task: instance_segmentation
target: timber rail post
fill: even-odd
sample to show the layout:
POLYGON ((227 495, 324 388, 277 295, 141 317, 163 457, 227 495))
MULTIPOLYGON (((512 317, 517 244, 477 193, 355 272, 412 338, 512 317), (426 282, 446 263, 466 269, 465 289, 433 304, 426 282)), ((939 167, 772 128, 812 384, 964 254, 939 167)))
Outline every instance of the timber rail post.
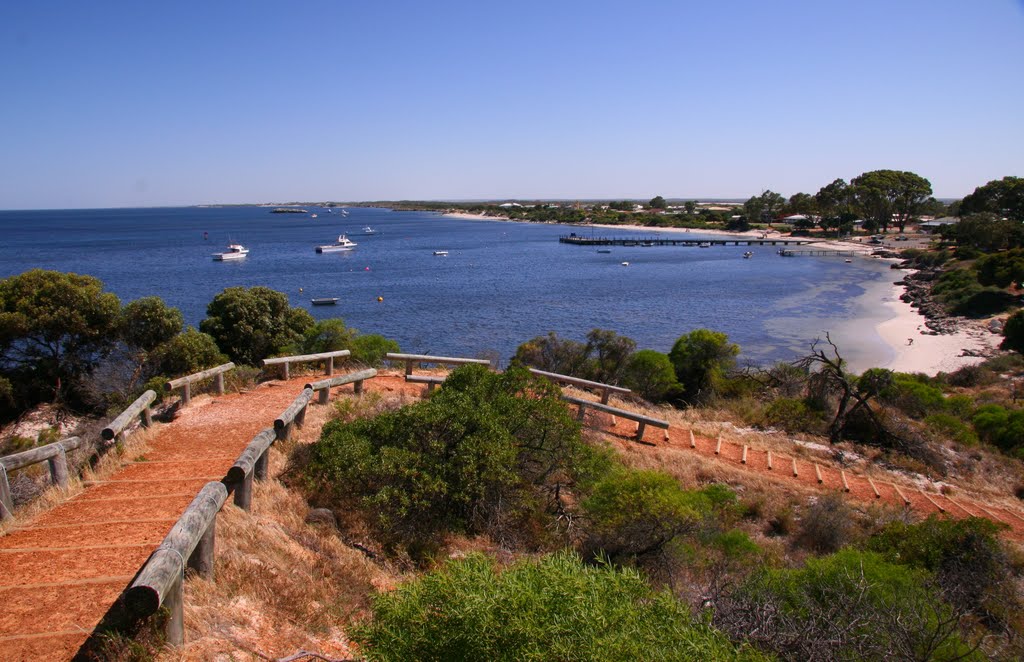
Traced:
POLYGON ((278 439, 278 435, 274 429, 268 428, 258 433, 250 442, 240 455, 237 461, 228 471, 223 481, 228 491, 234 493, 234 504, 246 511, 251 510, 252 484, 254 479, 262 481, 266 478, 268 459, 267 452, 271 445, 278 439))
POLYGON ((274 428, 277 438, 283 440, 287 440, 290 436, 293 425, 301 428, 304 422, 307 406, 312 399, 314 393, 312 388, 306 386, 300 394, 286 410, 274 420, 274 428))
POLYGON ((48 462, 51 480, 52 484, 62 489, 67 489, 69 480, 69 475, 66 457, 66 451, 79 448, 83 443, 80 437, 70 437, 56 442, 0 458, 0 521, 13 518, 13 500, 7 472, 23 468, 44 461, 48 462))
POLYGON ((334 372, 334 358, 342 358, 350 356, 350 350, 339 350, 335 351, 313 354, 269 358, 262 361, 264 367, 275 365, 283 365, 283 378, 287 381, 290 377, 290 364, 306 362, 321 361, 325 361, 325 374, 330 377, 334 372))
POLYGON ((636 421, 638 425, 635 438, 638 442, 643 440, 643 435, 646 425, 650 425, 667 430, 670 425, 668 421, 658 419, 634 412, 607 405, 571 396, 563 395, 562 399, 579 407, 577 419, 582 421, 587 407, 623 418, 636 421))
POLYGON ((224 395, 224 383, 223 374, 235 367, 233 361, 225 364, 167 382, 164 387, 168 392, 180 387, 182 389, 181 398, 181 402, 183 406, 189 404, 191 397, 191 385, 196 382, 206 379, 210 377, 215 377, 216 390, 218 395, 224 395))
POLYGON ((543 377, 555 382, 566 383, 585 388, 590 388, 600 390, 602 394, 601 399, 601 404, 607 405, 608 404, 611 393, 626 394, 631 393, 630 389, 561 374, 548 372, 533 368, 529 368, 530 372, 535 375, 543 377))
POLYGON ((396 353, 386 353, 386 359, 394 361, 401 361, 405 363, 405 375, 407 377, 413 374, 413 365, 416 363, 428 363, 448 365, 479 364, 494 368, 490 361, 486 359, 463 358, 457 357, 449 357, 396 353))
POLYGON ((318 396, 318 404, 325 404, 329 401, 330 389, 337 386, 346 385, 350 383, 354 384, 353 388, 355 394, 361 395, 363 390, 363 383, 366 379, 370 379, 377 376, 377 369, 370 368, 347 374, 306 384, 304 388, 313 390, 318 396))
POLYGON ((227 488, 222 482, 210 482, 203 487, 156 550, 151 555, 125 594, 125 605, 133 617, 146 618, 164 606, 170 611, 166 626, 166 634, 169 644, 180 646, 184 641, 183 585, 186 568, 192 568, 205 578, 212 579, 214 571, 215 522, 217 514, 227 498, 227 488))
POLYGON ((152 426, 152 415, 150 405, 156 400, 156 392, 152 390, 147 390, 101 431, 101 438, 106 441, 122 440, 125 428, 137 417, 141 417, 141 425, 146 428, 152 426))

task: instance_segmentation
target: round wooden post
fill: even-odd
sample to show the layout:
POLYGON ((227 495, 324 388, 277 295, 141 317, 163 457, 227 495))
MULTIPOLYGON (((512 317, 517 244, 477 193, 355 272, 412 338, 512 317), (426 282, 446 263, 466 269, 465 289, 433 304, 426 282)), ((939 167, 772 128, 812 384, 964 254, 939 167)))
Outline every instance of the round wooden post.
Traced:
POLYGON ((6 468, 0 463, 0 521, 13 517, 13 502, 7 475, 6 468))
POLYGON ((334 371, 334 357, 327 357, 326 364, 326 375, 329 376, 333 375, 334 371))
POLYGON ((165 630, 167 641, 171 646, 181 646, 184 642, 183 586, 183 578, 179 575, 168 593, 164 598, 163 605, 169 612, 165 630))
POLYGON ((262 481, 266 479, 268 470, 269 458, 269 453, 266 451, 255 461, 253 472, 256 480, 262 481))
POLYGON ((224 380, 224 373, 218 373, 215 377, 215 383, 216 391, 218 395, 222 395, 225 393, 224 380))
POLYGON ((318 403, 324 405, 328 404, 329 400, 329 396, 330 388, 324 388, 320 389, 318 397, 318 403))
POLYGON ((296 415, 294 420, 297 427, 302 428, 304 424, 305 415, 306 415, 307 406, 303 406, 296 415))
POLYGON ((643 436, 646 425, 646 422, 640 421, 637 428, 636 437, 637 440, 643 440, 643 436))
POLYGON ((52 483, 62 489, 67 489, 68 485, 68 470, 66 458, 66 453, 61 445, 58 453, 47 460, 49 467, 52 483))
POLYGON ((579 403, 578 408, 577 421, 583 421, 585 416, 585 405, 579 403))
POLYGON ((247 512, 251 510, 253 471, 244 476, 246 477, 236 485, 234 491, 234 504, 247 512))
POLYGON ((141 420, 141 424, 144 428, 148 428, 152 426, 152 412, 150 407, 146 406, 142 411, 141 420))
POLYGON ((405 375, 411 375, 413 372, 413 364, 412 360, 406 360, 405 362, 406 366, 405 371, 405 375))
POLYGON ((196 571, 199 575, 205 579, 212 580, 214 576, 215 544, 216 531, 215 533, 216 520, 215 518, 210 521, 208 528, 200 538, 196 547, 188 561, 188 567, 196 571))
POLYGON ((363 391, 363 380, 359 380, 353 383, 353 390, 356 395, 361 395, 363 391))
POLYGON ((601 404, 608 404, 610 396, 610 390, 606 388, 602 390, 601 404))
POLYGON ((189 404, 191 399, 191 388, 190 383, 186 382, 182 387, 182 395, 181 400, 183 406, 189 404))
POLYGON ((290 369, 289 364, 287 361, 282 364, 283 366, 283 370, 284 380, 289 380, 290 376, 290 369))

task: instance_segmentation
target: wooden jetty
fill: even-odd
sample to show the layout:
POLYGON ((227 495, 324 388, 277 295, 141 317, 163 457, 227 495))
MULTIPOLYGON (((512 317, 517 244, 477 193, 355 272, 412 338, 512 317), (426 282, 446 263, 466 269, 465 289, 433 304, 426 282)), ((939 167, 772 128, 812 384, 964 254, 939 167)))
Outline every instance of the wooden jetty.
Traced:
POLYGON ((840 256, 851 257, 860 254, 856 251, 848 250, 805 249, 801 250, 780 249, 778 254, 784 257, 813 256, 840 256))
POLYGON ((705 239, 658 236, 650 237, 585 237, 574 233, 558 237, 560 243, 583 246, 698 246, 702 244, 714 246, 777 246, 803 245, 811 242, 807 240, 772 238, 747 238, 705 239))

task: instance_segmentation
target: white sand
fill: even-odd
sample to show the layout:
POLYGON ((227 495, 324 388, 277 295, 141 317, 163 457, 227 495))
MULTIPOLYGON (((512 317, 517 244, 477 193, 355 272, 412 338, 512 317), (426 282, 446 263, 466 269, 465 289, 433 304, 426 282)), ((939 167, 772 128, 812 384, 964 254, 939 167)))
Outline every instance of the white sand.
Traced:
MULTIPOLYGON (((887 362, 876 366, 896 371, 934 375, 940 372, 951 372, 963 366, 980 363, 985 358, 961 355, 964 349, 991 355, 1001 340, 1001 336, 990 332, 980 323, 965 321, 956 334, 927 335, 926 319, 915 308, 899 299, 905 290, 902 286, 893 284, 886 292, 880 303, 892 316, 875 327, 877 334, 893 351, 896 356, 887 362)), ((691 233, 699 235, 717 235, 758 238, 765 230, 731 231, 640 226, 636 225, 610 225, 596 224, 591 227, 657 233, 691 233)), ((813 240, 814 247, 829 250, 851 251, 866 257, 878 246, 850 240, 813 240)), ((461 212, 451 212, 444 215, 469 220, 509 220, 504 217, 486 216, 461 212)), ((789 238, 776 231, 767 230, 767 239, 789 238)))

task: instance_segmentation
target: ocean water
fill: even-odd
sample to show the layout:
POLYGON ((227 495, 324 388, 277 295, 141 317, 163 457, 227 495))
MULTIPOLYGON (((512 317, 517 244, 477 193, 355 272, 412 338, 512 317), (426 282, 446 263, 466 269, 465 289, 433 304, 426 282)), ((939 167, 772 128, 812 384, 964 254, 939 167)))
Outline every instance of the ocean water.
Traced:
MULTIPOLYGON (((857 369, 886 363, 894 355, 872 329, 889 316, 879 303, 894 277, 887 265, 878 260, 804 257, 780 258, 772 247, 613 247, 608 255, 589 248, 559 244, 558 235, 589 230, 565 226, 456 219, 432 213, 350 208, 348 217, 310 207, 318 216, 273 213, 263 207, 0 211, 0 278, 37 267, 93 275, 125 302, 154 294, 182 310, 187 323, 197 327, 211 298, 226 287, 263 285, 288 294, 291 304, 309 309, 315 318, 340 317, 363 333, 378 333, 398 341, 403 351, 461 356, 496 355, 506 360, 520 343, 550 331, 581 341, 592 328, 610 329, 636 339, 638 347, 667 352, 677 337, 699 326, 723 332, 742 347, 741 361, 760 365, 805 355, 814 340, 829 332, 857 369), (342 231, 360 245, 349 253, 315 254, 315 245, 332 243, 342 231), (239 262, 215 262, 210 256, 230 242, 243 244, 252 252, 239 262), (337 307, 312 307, 312 297, 340 297, 337 307), (363 226, 372 226, 379 234, 362 235, 363 226), (755 252, 752 260, 741 259, 746 249, 755 252), (433 256, 435 250, 449 250, 448 257, 433 256)), ((650 236, 649 232, 601 230, 600 234, 650 236)))

